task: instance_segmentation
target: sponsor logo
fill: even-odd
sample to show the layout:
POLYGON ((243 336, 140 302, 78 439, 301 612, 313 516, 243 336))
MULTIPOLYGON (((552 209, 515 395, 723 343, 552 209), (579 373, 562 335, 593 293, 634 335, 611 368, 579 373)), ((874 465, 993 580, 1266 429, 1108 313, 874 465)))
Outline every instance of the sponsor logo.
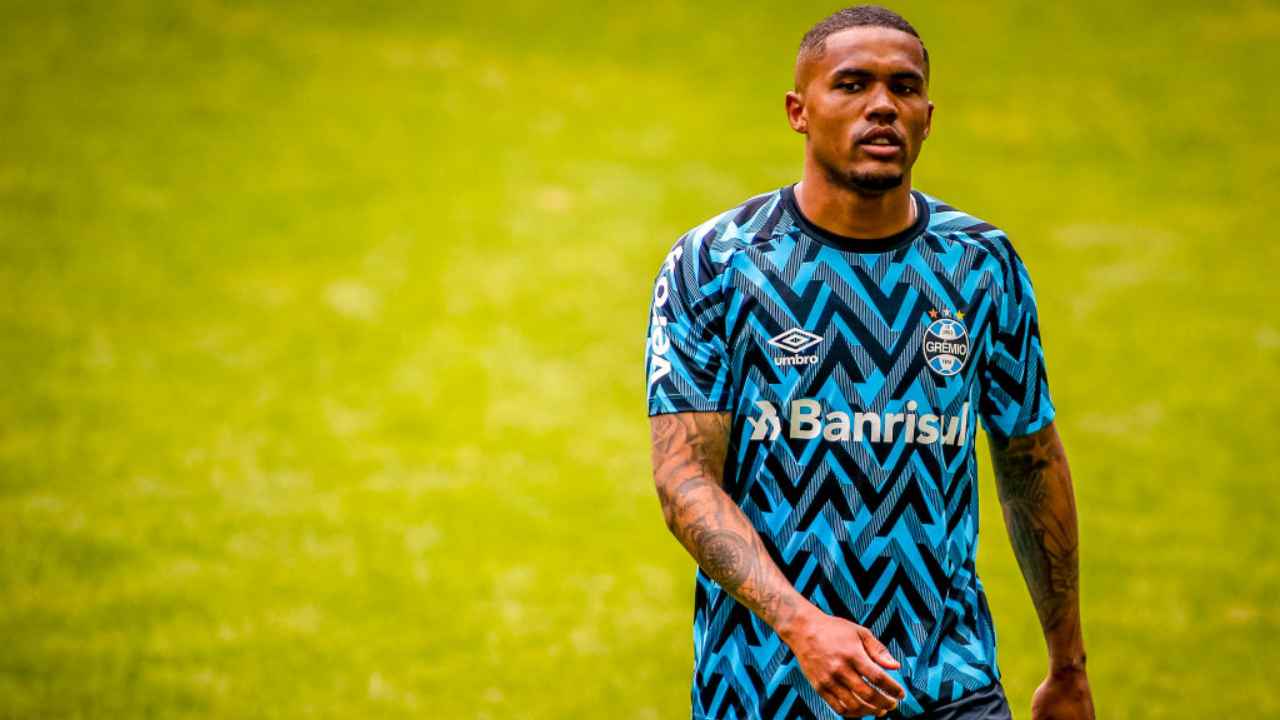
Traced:
POLYGON ((653 300, 649 342, 650 356, 650 368, 648 382, 650 387, 671 372, 671 363, 667 356, 671 344, 667 329, 669 321, 662 313, 670 298, 670 281, 675 276, 676 262, 683 256, 684 248, 678 245, 673 248, 664 261, 663 267, 655 284, 653 300))
POLYGON ((928 366, 935 374, 946 377, 958 374, 964 368, 970 349, 970 343, 967 329, 962 321, 964 317, 963 312, 953 313, 945 309, 941 311, 932 310, 928 313, 932 320, 925 331, 922 349, 928 366))
POLYGON ((778 355, 773 358, 774 363, 779 366, 791 366, 815 364, 819 361, 817 354, 801 355, 800 353, 822 342, 822 337, 799 328, 792 328, 768 340, 768 344, 791 354, 789 355, 778 355))
MULTIPOLYGON (((826 411, 818 400, 810 399, 799 399, 791 402, 787 412, 787 437, 791 439, 812 439, 820 437, 828 441, 850 441, 893 442, 898 438, 909 444, 927 445, 939 443, 945 445, 965 445, 968 433, 969 402, 964 404, 958 417, 931 413, 918 413, 919 405, 915 400, 907 402, 903 413, 890 413, 826 411)), ((782 424, 778 409, 772 402, 756 401, 755 406, 760 412, 759 416, 747 418, 752 440, 776 440, 782 433, 782 424)))

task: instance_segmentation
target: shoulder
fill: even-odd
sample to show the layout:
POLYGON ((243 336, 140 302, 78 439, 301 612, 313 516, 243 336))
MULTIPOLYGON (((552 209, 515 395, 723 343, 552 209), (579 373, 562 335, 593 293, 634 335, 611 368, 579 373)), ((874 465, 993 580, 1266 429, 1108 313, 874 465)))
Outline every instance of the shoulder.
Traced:
POLYGON ((1013 244, 1004 230, 992 223, 962 210, 936 197, 921 193, 928 203, 930 214, 927 232, 945 246, 959 246, 974 253, 979 264, 985 261, 998 264, 1003 274, 1008 274, 1021 266, 1021 261, 1013 244))
POLYGON ((1009 244, 1007 236, 1003 230, 992 223, 975 216, 931 195, 921 193, 928 205, 930 213, 927 231, 934 236, 957 242, 968 242, 980 247, 995 247, 1009 244))
POLYGON ((705 220, 682 234, 672 247, 665 264, 714 270, 725 267, 736 253, 753 244, 767 242, 778 228, 784 215, 783 196, 780 188, 748 198, 739 204, 705 220))

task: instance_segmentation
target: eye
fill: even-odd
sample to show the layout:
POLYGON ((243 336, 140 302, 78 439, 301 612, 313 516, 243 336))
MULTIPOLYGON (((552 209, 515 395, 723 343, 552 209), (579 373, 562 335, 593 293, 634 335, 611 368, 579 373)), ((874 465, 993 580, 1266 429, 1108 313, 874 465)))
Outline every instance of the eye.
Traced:
POLYGON ((864 88, 862 82, 850 81, 838 83, 836 87, 847 91, 848 92, 857 92, 864 88))
POLYGON ((894 93, 905 95, 915 94, 919 91, 913 85, 899 83, 894 86, 894 93))

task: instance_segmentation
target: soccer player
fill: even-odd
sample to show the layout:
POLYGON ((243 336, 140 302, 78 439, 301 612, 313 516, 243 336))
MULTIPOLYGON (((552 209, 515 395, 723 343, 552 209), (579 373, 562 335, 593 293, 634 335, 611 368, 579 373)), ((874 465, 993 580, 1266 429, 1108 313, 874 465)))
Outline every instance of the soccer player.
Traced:
POLYGON ((1011 717, 997 665, 992 620, 975 565, 978 530, 975 441, 979 421, 988 433, 1005 522, 1047 641, 1048 671, 1033 700, 1033 720, 1093 720, 1078 604, 1076 513, 1067 463, 1053 421, 1034 296, 1027 271, 1003 231, 911 187, 911 169, 931 128, 928 54, 913 26, 888 9, 864 6, 842 10, 811 28, 801 43, 786 107, 789 124, 806 138, 802 181, 750 199, 689 231, 669 250, 654 285, 646 358, 655 483, 667 525, 697 562, 692 709, 693 718, 820 718, 878 716, 979 720, 1011 717))

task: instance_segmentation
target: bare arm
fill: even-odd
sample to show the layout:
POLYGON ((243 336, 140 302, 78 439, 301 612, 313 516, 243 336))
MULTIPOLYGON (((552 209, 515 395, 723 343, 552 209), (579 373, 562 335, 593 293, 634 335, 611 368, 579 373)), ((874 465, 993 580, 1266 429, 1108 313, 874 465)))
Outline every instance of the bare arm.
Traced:
POLYGON ((732 424, 728 413, 681 413, 654 416, 651 420, 654 479, 667 526, 708 576, 773 628, 794 651, 805 674, 828 703, 839 712, 854 715, 881 714, 894 708, 904 692, 880 667, 899 667, 884 648, 865 627, 827 615, 798 593, 774 563, 750 521, 723 488, 723 472, 732 424))
POLYGON ((1033 718, 1044 717, 1094 718, 1092 704, 1085 672, 1085 655, 1079 607, 1077 514, 1071 477, 1064 450, 1053 423, 1030 435, 1007 439, 992 436, 990 445, 998 492, 1012 546, 1036 609, 1046 640, 1050 661, 1049 679, 1040 687, 1033 708, 1033 718))
POLYGON ((655 481, 667 526, 709 576, 776 630, 780 631, 806 601, 787 581, 765 550, 759 536, 741 510, 722 489, 722 476, 730 428, 730 415, 715 413, 689 413, 655 416, 652 421, 653 460, 655 481))

